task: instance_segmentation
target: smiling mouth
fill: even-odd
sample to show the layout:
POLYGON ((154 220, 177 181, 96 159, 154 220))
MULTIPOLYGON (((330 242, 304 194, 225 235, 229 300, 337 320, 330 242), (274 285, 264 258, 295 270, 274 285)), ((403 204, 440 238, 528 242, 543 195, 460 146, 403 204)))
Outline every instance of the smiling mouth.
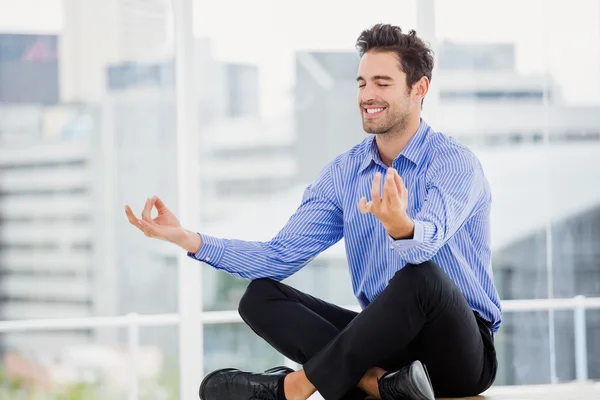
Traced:
POLYGON ((378 107, 380 108, 364 108, 364 115, 368 118, 373 118, 378 116, 387 108, 383 107, 378 107))

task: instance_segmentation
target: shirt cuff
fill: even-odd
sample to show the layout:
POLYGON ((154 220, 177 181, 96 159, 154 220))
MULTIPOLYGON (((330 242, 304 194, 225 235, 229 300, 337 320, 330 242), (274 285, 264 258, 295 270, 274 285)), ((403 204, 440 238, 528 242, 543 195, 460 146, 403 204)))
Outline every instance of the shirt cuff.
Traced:
POLYGON ((198 233, 202 239, 202 243, 199 249, 196 253, 188 252, 187 255, 192 258, 206 263, 212 266, 216 266, 222 258, 225 250, 225 245, 223 239, 216 238, 211 236, 198 233))
POLYGON ((394 240, 390 235, 388 237, 391 243, 391 248, 397 251, 403 251, 411 249, 423 243, 424 237, 424 228, 421 222, 414 220, 414 233, 412 239, 404 239, 394 240))

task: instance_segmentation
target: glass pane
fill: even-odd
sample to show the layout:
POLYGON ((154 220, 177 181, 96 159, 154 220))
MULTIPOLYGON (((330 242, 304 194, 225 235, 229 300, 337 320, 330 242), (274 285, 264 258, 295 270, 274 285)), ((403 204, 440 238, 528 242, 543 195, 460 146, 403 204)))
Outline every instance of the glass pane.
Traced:
POLYGON ((138 365, 138 372, 139 396, 140 400, 155 400, 180 399, 180 391, 179 348, 178 342, 179 328, 174 326, 168 326, 166 327, 144 327, 140 329, 140 357, 138 365))
POLYGON ((550 371, 549 332, 548 328, 549 320, 547 312, 522 312, 518 313, 505 313, 503 317, 503 325, 495 340, 499 366, 495 385, 522 385, 550 383, 550 371))
POLYGON ((548 172, 550 185, 554 187, 559 181, 561 189, 557 191, 552 190, 550 199, 554 290, 555 297, 569 297, 580 295, 596 297, 600 296, 600 235, 600 186, 588 182, 597 182, 600 175, 600 96, 600 57, 596 50, 600 45, 600 32, 598 28, 598 17, 600 13, 600 1, 577 0, 573 3, 549 2, 546 6, 550 26, 559 21, 563 27, 586 39, 573 44, 556 30, 550 29, 546 38, 547 46, 548 72, 555 84, 556 95, 549 104, 549 154, 552 161, 548 172), (586 74, 574 74, 570 63, 558 54, 566 51, 581 55, 577 65, 586 74))
POLYGON ((0 35, 0 262, 3 274, 3 318, 66 317, 121 314, 128 312, 172 312, 176 310, 176 275, 173 271, 176 249, 147 238, 126 220, 123 205, 130 204, 139 217, 146 198, 154 194, 161 195, 166 203, 175 207, 175 123, 172 36, 168 23, 171 12, 169 1, 63 1, 30 1, 21 5, 4 5, 0 24, 13 18, 21 24, 0 35), (23 9, 47 10, 42 19, 20 19, 23 9), (50 29, 35 24, 46 19, 57 22, 50 29))
MULTIPOLYGON (((473 1, 461 1, 450 5, 440 1, 436 2, 436 36, 438 40, 439 105, 431 113, 442 123, 443 127, 474 148, 486 169, 494 195, 492 236, 495 277, 502 299, 586 296, 598 296, 600 292, 597 243, 600 232, 597 227, 600 192, 596 185, 588 185, 600 175, 597 159, 600 154, 600 84, 600 60, 597 51, 600 35, 597 26, 600 4, 597 0, 570 2, 528 1, 486 5, 473 1), (588 73, 577 74, 563 56, 564 52, 582 54, 578 67, 588 73), (455 12, 461 5, 483 16, 474 20, 455 12), (577 32, 577 36, 587 38, 574 44, 564 35, 564 31, 577 32), (513 13, 517 7, 523 12, 513 13)), ((546 343, 542 340, 513 353, 508 349, 528 342, 532 330, 538 329, 537 322, 524 318, 521 324, 510 325, 518 315, 507 315, 501 333, 513 336, 515 344, 499 343, 514 373, 506 375, 508 383, 558 381, 568 381, 575 377, 575 356, 572 312, 555 312, 553 318, 547 320, 546 343), (547 361, 527 369, 527 358, 547 361)), ((588 331, 596 328, 594 318, 588 318, 588 331)))
POLYGON ((552 383, 551 356, 556 359, 556 382, 572 382, 576 377, 575 341, 573 311, 554 311, 554 332, 556 345, 552 348, 549 336, 549 330, 551 319, 548 312, 505 312, 503 327, 496 337, 495 342, 497 349, 499 364, 498 377, 495 385, 526 385, 552 383))
MULTIPOLYGON (((317 258, 304 268, 283 282, 304 292, 336 304, 344 306, 358 306, 358 303, 352 291, 351 281, 345 256, 342 252, 339 256, 333 257, 326 255, 317 258)), ((208 268, 203 270, 204 310, 209 311, 235 310, 248 284, 248 280, 242 280, 208 268)))
MULTIPOLYGON (((196 33, 199 38, 197 43, 199 115, 202 139, 201 154, 202 232, 216 237, 249 240, 268 240, 279 231, 300 203, 305 188, 332 159, 365 137, 356 103, 356 75, 359 60, 354 46, 359 33, 373 24, 382 8, 392 17, 388 22, 399 24, 407 31, 416 26, 415 1, 384 0, 377 9, 349 7, 345 1, 276 4, 263 1, 248 3, 231 0, 219 3, 196 2, 196 33), (342 19, 338 18, 340 8, 349 13, 342 19), (304 17, 311 20, 311 29, 307 30, 304 17), (336 18, 336 29, 331 29, 331 19, 336 18), (264 13, 255 13, 257 9, 269 10, 264 13), (236 9, 235 16, 225 10, 236 9), (252 19, 244 17, 251 12, 252 19)), ((285 281, 291 285, 338 304, 356 304, 351 288, 344 248, 342 241, 318 257, 302 270, 285 281)), ((236 309, 247 283, 207 267, 203 270, 204 310, 236 309)))
MULTIPOLYGON (((95 341, 95 332, 88 330, 70 330, 72 331, 25 332, 2 334, 3 353, 1 361, 0 399, 32 399, 37 397, 41 399, 62 398, 99 400, 105 398, 126 399, 126 391, 122 389, 118 373, 123 373, 122 378, 127 380, 127 355, 115 347, 104 347, 100 341, 95 341), (112 361, 112 365, 107 365, 106 360, 112 361)), ((118 335, 118 329, 106 329, 98 333, 105 337, 118 335)))
POLYGON ((502 299, 546 298, 549 294, 548 287, 546 229, 548 219, 547 208, 548 151, 544 139, 546 126, 543 117, 546 111, 544 100, 547 92, 546 67, 540 54, 540 43, 545 43, 543 34, 546 22, 540 9, 544 1, 488 3, 466 0, 456 2, 435 1, 437 67, 431 84, 438 98, 424 103, 424 112, 434 128, 452 136, 472 149, 480 159, 491 187, 493 199, 491 229, 494 275, 502 299), (514 10, 524 8, 531 11, 515 13, 514 10), (459 10, 471 10, 467 14, 459 10))
MULTIPOLYGON (((600 58, 598 51, 600 44, 600 32, 598 28, 598 17, 600 13, 600 2, 596 0, 577 0, 569 4, 557 1, 546 2, 543 9, 547 19, 544 46, 551 96, 548 101, 546 119, 549 162, 548 167, 548 191, 550 223, 548 227, 551 237, 551 262, 553 296, 562 298, 578 296, 599 297, 600 291, 600 187, 589 182, 597 182, 600 175, 600 58), (573 73, 573 66, 560 53, 579 54, 577 68, 586 74, 573 73), (553 27, 560 23, 562 30, 572 32, 585 40, 573 42, 553 27)), ((597 310, 589 310, 587 316, 587 358, 588 376, 591 380, 600 378, 595 360, 598 358, 597 331, 600 326, 597 310)), ((576 376, 576 351, 570 346, 571 352, 565 351, 563 357, 574 362, 563 362, 557 357, 557 373, 560 380, 576 376)), ((555 327, 558 340, 559 332, 572 330, 572 321, 556 319, 555 327)), ((561 343, 557 341, 557 356, 560 354, 561 343)))
MULTIPOLYGON (((175 117, 171 2, 164 0, 151 1, 29 0, 15 3, 2 0, 0 6, 0 132, 0 319, 67 318, 120 315, 133 311, 141 313, 167 313, 177 311, 177 275, 175 265, 177 249, 147 238, 127 221, 123 207, 129 203, 139 217, 146 198, 156 193, 175 209, 175 117)), ((98 331, 24 332, 1 335, 0 345, 27 360, 64 364, 51 370, 49 386, 54 391, 64 379, 74 383, 97 379, 97 368, 105 368, 119 384, 96 387, 99 398, 127 399, 126 364, 119 376, 106 365, 116 359, 121 364, 126 337, 115 329, 98 331), (98 363, 89 369, 76 367, 80 362, 98 363)), ((141 339, 161 349, 177 347, 177 334, 153 337, 149 330, 141 339)), ((95 399, 96 392, 84 392, 81 386, 71 398, 95 399)), ((37 373, 38 368, 16 358, 17 365, 37 373)), ((158 369, 147 379, 158 380, 163 371, 158 369)))
POLYGON ((595 355, 600 353, 600 310, 588 310, 586 313, 586 347, 588 375, 588 378, 592 380, 600 380, 600 358, 595 356, 595 355))
MULTIPOLYGON (((3 354, 0 363, 0 399, 43 399, 96 400, 107 399, 124 400, 129 398, 129 392, 134 376, 129 352, 127 330, 119 328, 104 328, 95 330, 56 331, 6 334, 2 334, 3 354)), ((140 333, 140 344, 137 363, 139 398, 143 400, 179 399, 178 349, 176 344, 178 332, 176 327, 161 327, 159 328, 141 328, 140 333)))
POLYGON ((554 323, 555 345, 554 349, 556 362, 556 382, 572 382, 576 377, 575 333, 574 322, 574 312, 570 310, 554 311, 554 323))
POLYGON ((247 325, 240 323, 234 324, 206 324, 204 327, 204 367, 206 373, 221 368, 238 368, 253 371, 262 371, 274 366, 283 365, 284 361, 284 357, 275 350, 267 343, 253 332, 247 325))

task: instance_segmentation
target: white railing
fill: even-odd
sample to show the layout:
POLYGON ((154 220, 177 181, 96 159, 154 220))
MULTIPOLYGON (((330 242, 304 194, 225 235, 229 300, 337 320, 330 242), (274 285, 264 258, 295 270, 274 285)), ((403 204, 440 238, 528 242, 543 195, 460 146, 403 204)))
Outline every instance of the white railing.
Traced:
MULTIPOLYGON (((128 329, 128 342, 130 379, 128 396, 128 400, 138 400, 139 390, 137 358, 140 344, 139 339, 139 329, 143 327, 178 326, 180 322, 179 314, 142 315, 135 313, 122 316, 54 319, 44 319, 0 321, 0 333, 28 332, 33 331, 49 331, 114 327, 120 327, 128 329)), ((600 297, 588 298, 580 295, 572 298, 516 300, 507 300, 502 302, 503 312, 513 313, 541 311, 574 310, 574 337, 576 372, 577 381, 587 381, 588 377, 587 369, 586 314, 586 309, 600 309, 600 297)), ((243 322, 237 311, 213 311, 202 313, 201 319, 203 324, 239 323, 243 322)), ((359 311, 358 306, 347 306, 348 309, 359 311)), ((290 360, 286 360, 286 364, 295 365, 290 360)))

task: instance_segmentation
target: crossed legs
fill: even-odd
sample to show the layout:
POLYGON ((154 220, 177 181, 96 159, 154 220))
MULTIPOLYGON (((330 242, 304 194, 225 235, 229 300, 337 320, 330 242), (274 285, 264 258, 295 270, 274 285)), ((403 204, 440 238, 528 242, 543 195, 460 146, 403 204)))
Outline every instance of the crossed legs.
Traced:
POLYGON ((458 288, 436 263, 430 261, 417 265, 409 264, 395 274, 388 286, 371 304, 358 314, 303 293, 284 284, 267 279, 252 281, 240 303, 239 312, 249 327, 285 356, 303 365, 303 370, 286 377, 286 397, 290 400, 294 398, 305 398, 316 388, 325 399, 364 399, 368 393, 376 397, 377 380, 383 372, 397 370, 418 359, 426 364, 436 396, 449 397, 476 395, 488 388, 495 378, 496 357, 489 331, 484 322, 474 314, 458 288))

